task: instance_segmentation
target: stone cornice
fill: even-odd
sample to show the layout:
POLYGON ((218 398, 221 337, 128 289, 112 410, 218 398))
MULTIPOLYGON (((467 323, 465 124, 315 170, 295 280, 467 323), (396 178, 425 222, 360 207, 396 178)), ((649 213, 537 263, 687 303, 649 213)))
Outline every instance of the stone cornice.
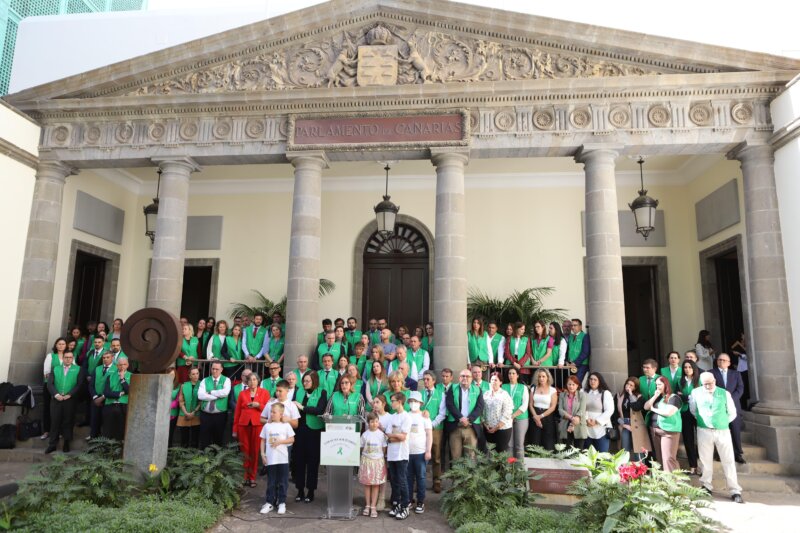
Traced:
POLYGON ((0 154, 7 156, 22 164, 34 169, 38 168, 39 158, 32 154, 1 138, 0 139, 0 154))

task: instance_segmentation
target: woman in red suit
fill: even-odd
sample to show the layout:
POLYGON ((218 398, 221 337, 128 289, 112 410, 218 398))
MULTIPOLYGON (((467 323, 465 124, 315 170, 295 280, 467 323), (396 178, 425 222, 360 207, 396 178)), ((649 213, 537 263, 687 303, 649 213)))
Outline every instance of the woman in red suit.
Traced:
POLYGON ((255 488, 260 442, 260 434, 262 427, 260 420, 260 414, 270 398, 270 393, 265 389, 259 387, 259 378, 255 373, 248 377, 247 386, 239 395, 235 410, 233 430, 233 437, 238 437, 240 448, 244 456, 244 463, 245 475, 244 484, 255 488))

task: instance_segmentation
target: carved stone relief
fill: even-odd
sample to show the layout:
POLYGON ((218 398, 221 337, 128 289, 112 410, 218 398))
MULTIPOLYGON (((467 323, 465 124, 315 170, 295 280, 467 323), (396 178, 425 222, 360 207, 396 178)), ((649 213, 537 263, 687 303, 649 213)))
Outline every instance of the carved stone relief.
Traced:
POLYGON ((259 91, 329 87, 515 80, 550 78, 577 78, 657 74, 661 72, 635 65, 579 54, 517 45, 424 29, 410 29, 402 26, 380 22, 355 31, 345 31, 339 35, 246 58, 239 58, 208 68, 203 68, 165 80, 155 82, 128 93, 137 95, 214 93, 232 91, 259 91))

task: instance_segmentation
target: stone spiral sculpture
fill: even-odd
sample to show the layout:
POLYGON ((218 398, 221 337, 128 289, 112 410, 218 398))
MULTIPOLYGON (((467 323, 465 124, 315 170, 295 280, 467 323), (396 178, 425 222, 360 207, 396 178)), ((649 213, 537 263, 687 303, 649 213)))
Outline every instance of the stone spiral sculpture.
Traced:
POLYGON ((129 359, 137 362, 139 366, 139 371, 144 374, 155 374, 164 373, 175 361, 180 350, 182 340, 180 323, 177 318, 165 310, 157 308, 144 308, 135 312, 124 322, 121 332, 121 344, 129 359))

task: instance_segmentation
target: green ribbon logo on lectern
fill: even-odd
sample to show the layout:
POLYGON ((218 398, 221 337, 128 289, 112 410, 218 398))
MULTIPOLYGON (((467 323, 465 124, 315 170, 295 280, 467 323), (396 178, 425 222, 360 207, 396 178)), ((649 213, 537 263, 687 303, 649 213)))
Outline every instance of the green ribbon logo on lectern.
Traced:
POLYGON ((337 455, 343 455, 343 448, 341 447, 340 446, 337 452, 337 455))

